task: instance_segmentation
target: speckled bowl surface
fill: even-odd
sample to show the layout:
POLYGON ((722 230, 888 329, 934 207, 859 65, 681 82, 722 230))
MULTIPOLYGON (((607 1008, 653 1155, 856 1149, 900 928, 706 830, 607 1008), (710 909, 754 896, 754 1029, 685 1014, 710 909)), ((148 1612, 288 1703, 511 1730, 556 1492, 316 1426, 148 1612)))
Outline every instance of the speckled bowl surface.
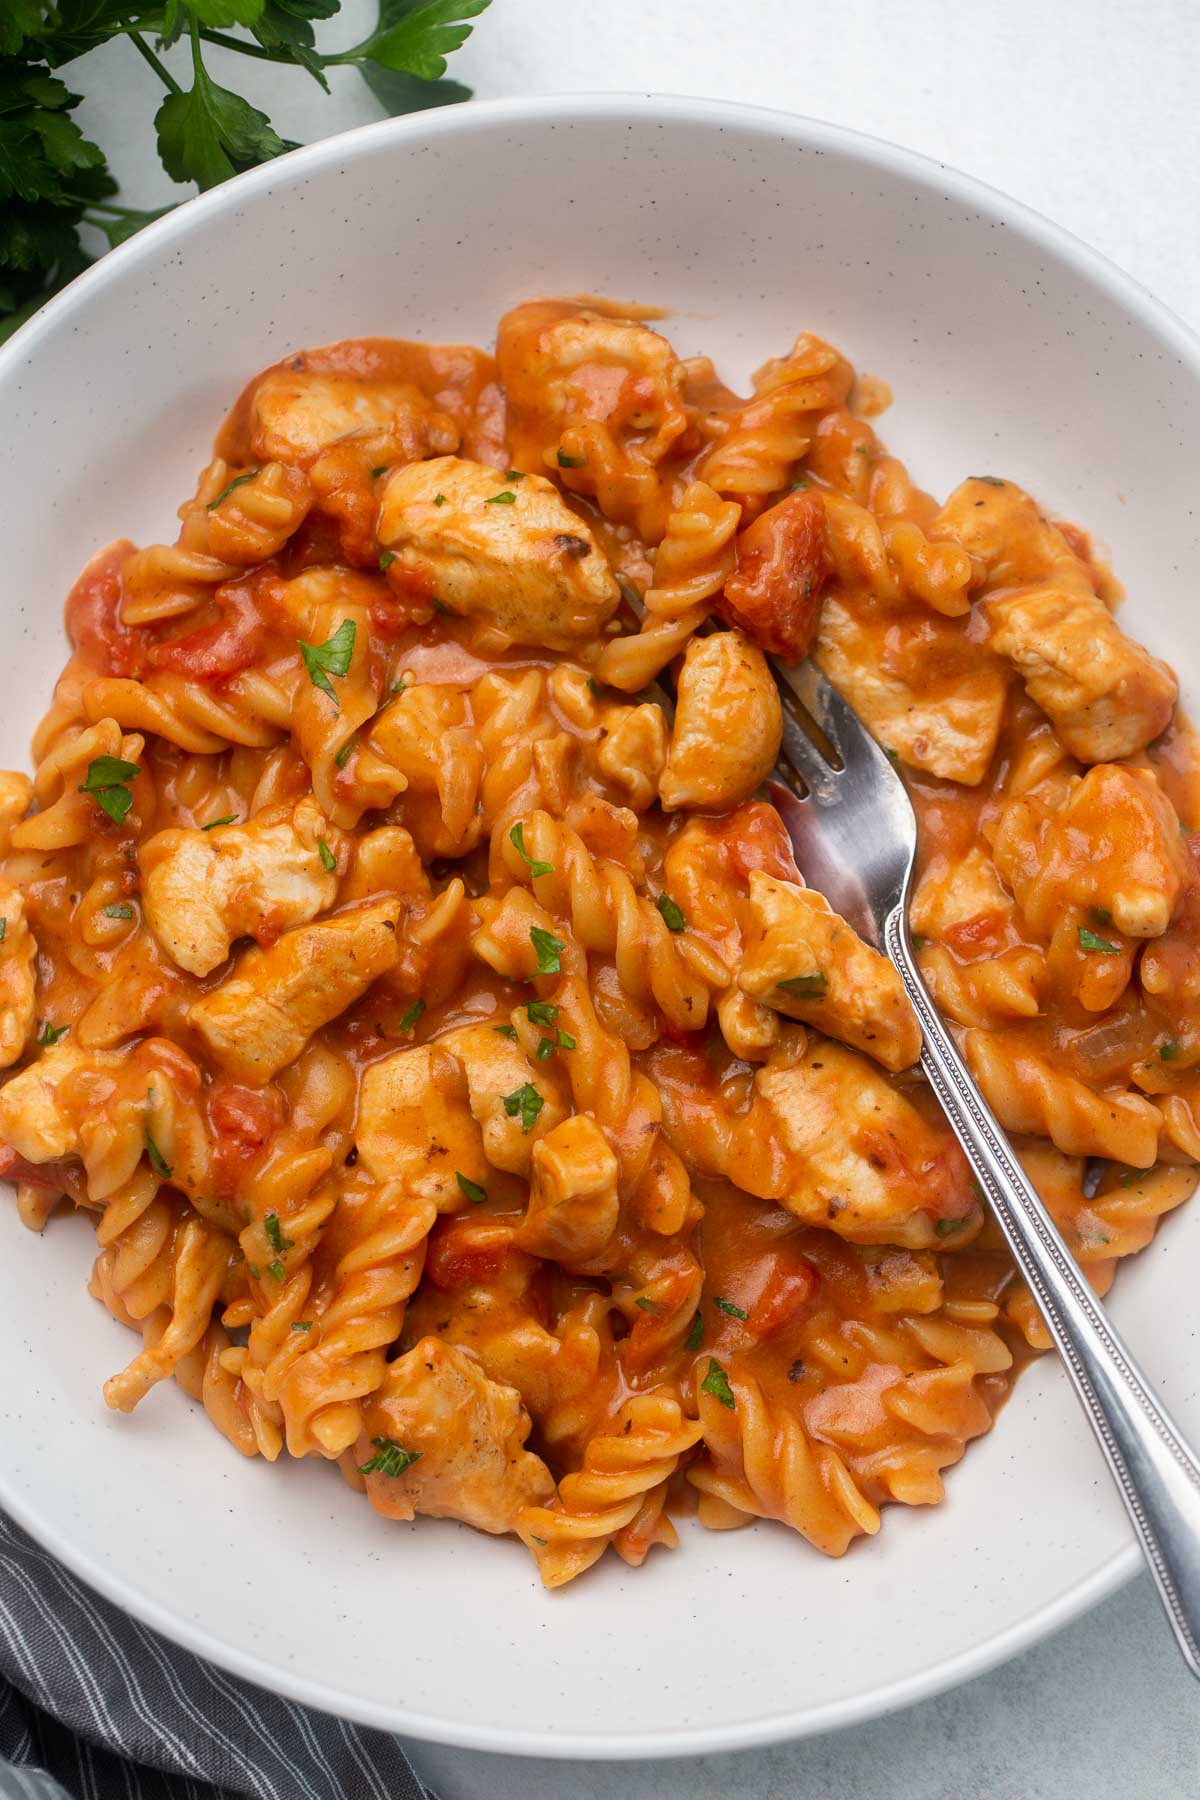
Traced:
MULTIPOLYGON (((111 537, 166 538, 224 411, 250 374, 291 348, 363 333, 490 341, 500 312, 527 294, 589 291, 668 306, 677 347, 710 352, 733 383, 810 327, 892 384, 897 402, 880 429, 925 487, 944 492, 965 473, 1003 472, 1097 533, 1129 590, 1127 624, 1179 667, 1186 693, 1197 692, 1195 469, 1200 465, 1200 345, 1136 285, 1069 237, 984 186, 888 145, 802 119, 694 100, 604 96, 475 105, 379 124, 295 153, 187 205, 85 274, 0 351, 3 658, 0 662, 0 760, 20 766, 64 655, 60 603, 84 559, 111 537)), ((1138 1562, 1121 1510, 1061 1371, 1047 1359, 1025 1375, 996 1429, 949 1475, 947 1503, 931 1511, 890 1508, 880 1535, 833 1563, 776 1525, 713 1535, 684 1523, 681 1548, 631 1572, 613 1558, 566 1591, 544 1594, 521 1546, 434 1521, 412 1528, 379 1519, 324 1465, 242 1463, 177 1390, 158 1390, 131 1419, 105 1412, 99 1384, 129 1354, 126 1334, 84 1292, 92 1232, 69 1218, 36 1237, 0 1211, 0 1502, 87 1581, 167 1635, 254 1681, 381 1727, 483 1749, 580 1756, 643 1756, 736 1747, 851 1723, 977 1673, 1083 1610, 1128 1577, 1138 1562)), ((1200 1209, 1175 1217, 1118 1284, 1114 1313, 1183 1425, 1200 1438, 1193 1270, 1200 1250, 1200 1209)))

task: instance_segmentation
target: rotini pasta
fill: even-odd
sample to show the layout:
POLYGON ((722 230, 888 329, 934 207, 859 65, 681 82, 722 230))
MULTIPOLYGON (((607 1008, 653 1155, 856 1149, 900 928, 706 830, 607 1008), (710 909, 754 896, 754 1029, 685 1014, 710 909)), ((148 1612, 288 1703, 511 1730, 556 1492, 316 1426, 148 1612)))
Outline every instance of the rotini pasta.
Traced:
POLYGON ((565 1585, 612 1550, 632 1566, 673 1545, 685 1505, 714 1530, 778 1520, 830 1556, 879 1530, 884 1507, 939 1502, 946 1471, 994 1420, 1022 1360, 1049 1340, 916 1063, 920 1034, 897 974, 806 881, 765 783, 779 753, 783 715, 767 656, 819 662, 903 767, 921 823, 911 924, 928 984, 1059 1226, 1098 1291, 1196 1186, 1200 1133, 1200 768, 1169 670, 1123 634, 1110 609, 1117 590, 1077 528, 1052 524, 1012 482, 972 477, 940 507, 885 450, 865 416, 873 390, 834 348, 807 333, 735 396, 702 357, 682 362, 652 321, 597 302, 536 300, 501 320, 496 355, 368 338, 294 355, 254 380, 235 405, 170 543, 101 549, 67 596, 70 656, 33 744, 34 777, 0 771, 0 1157, 23 1223, 40 1232, 64 1202, 93 1219, 98 1247, 89 1290, 137 1339, 103 1396, 127 1413, 173 1376, 241 1456, 332 1461, 384 1516, 447 1516, 524 1544, 546 1587, 565 1585))

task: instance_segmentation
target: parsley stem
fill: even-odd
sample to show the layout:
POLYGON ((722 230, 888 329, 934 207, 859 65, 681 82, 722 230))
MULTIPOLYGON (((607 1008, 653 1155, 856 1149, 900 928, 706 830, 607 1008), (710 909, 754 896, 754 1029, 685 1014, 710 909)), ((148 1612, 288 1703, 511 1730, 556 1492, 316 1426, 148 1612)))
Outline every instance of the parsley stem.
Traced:
MULTIPOLYGON (((219 30, 201 25, 199 29, 200 37, 206 42, 256 58, 277 63, 285 63, 296 66, 293 58, 285 54, 281 54, 259 45, 240 40, 219 30)), ((327 59, 318 55, 316 59, 322 63, 327 59)))
POLYGON ((131 30, 128 34, 130 40, 151 68, 171 93, 177 95, 181 94, 183 90, 149 46, 139 31, 131 30))

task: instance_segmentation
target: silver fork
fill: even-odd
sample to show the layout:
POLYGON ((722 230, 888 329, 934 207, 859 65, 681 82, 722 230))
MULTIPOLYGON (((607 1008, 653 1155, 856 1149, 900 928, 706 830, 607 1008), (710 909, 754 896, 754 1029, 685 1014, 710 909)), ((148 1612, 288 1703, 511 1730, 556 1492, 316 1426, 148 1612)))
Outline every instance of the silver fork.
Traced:
POLYGON ((988 1199, 1018 1266, 1028 1282, 1121 1492, 1187 1665, 1200 1677, 1200 1466, 1102 1308, 1021 1166, 937 1012, 918 969, 906 918, 917 842, 916 818, 903 782, 883 752, 831 684, 807 663, 797 670, 775 666, 784 712, 783 755, 769 788, 794 842, 804 876, 874 945, 887 954, 900 972, 924 1033, 921 1065, 988 1199))

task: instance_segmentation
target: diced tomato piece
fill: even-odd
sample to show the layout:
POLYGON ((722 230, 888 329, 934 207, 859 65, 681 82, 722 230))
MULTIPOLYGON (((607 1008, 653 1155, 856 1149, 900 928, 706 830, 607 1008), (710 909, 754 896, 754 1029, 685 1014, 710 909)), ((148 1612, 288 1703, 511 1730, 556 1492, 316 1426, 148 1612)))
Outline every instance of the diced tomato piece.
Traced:
POLYGON ((229 1081, 217 1081, 207 1095, 207 1113, 214 1141, 214 1171, 218 1191, 226 1196, 235 1192, 246 1166, 258 1156, 282 1125, 284 1113, 282 1095, 273 1087, 251 1089, 229 1081))
POLYGON ((762 648, 795 663, 808 654, 818 623, 822 591, 833 569, 825 538, 825 506, 823 496, 812 489, 797 492, 765 511, 736 537, 738 564, 714 606, 728 622, 745 630, 762 648))
POLYGON ((814 1264, 800 1254, 781 1252, 773 1261, 763 1287, 750 1309, 746 1327, 758 1338, 768 1336, 782 1329, 810 1304, 819 1286, 820 1276, 814 1264))
POLYGON ((85 1174, 81 1163, 76 1160, 60 1160, 37 1164, 29 1162, 7 1146, 0 1146, 0 1179, 66 1194, 77 1204, 85 1204, 87 1200, 85 1174))
POLYGON ((438 1221, 431 1234, 424 1273, 433 1285, 443 1291, 451 1291, 465 1285, 495 1281, 511 1252, 512 1230, 493 1221, 448 1217, 438 1221))
POLYGON ((728 847, 730 870, 741 886, 747 885, 750 871, 762 871, 784 881, 800 882, 801 878, 795 862, 791 839, 777 810, 766 801, 752 801, 738 807, 720 822, 721 834, 728 847))
POLYGON ((244 582, 222 584, 213 595, 218 617, 207 625, 155 645, 148 653, 147 662, 154 668, 177 672, 202 681, 225 680, 251 666, 257 658, 266 628, 261 609, 263 574, 261 570, 244 582))
POLYGON ((981 914, 947 928, 944 934, 945 942, 953 949, 963 954, 983 948, 996 948, 1005 928, 1005 918, 1001 912, 981 914))
POLYGON ((119 612, 123 601, 122 569, 135 547, 127 540, 118 540, 92 558, 73 586, 65 604, 65 625, 72 645, 89 664, 113 677, 139 676, 143 667, 147 635, 143 629, 124 626, 119 612))

